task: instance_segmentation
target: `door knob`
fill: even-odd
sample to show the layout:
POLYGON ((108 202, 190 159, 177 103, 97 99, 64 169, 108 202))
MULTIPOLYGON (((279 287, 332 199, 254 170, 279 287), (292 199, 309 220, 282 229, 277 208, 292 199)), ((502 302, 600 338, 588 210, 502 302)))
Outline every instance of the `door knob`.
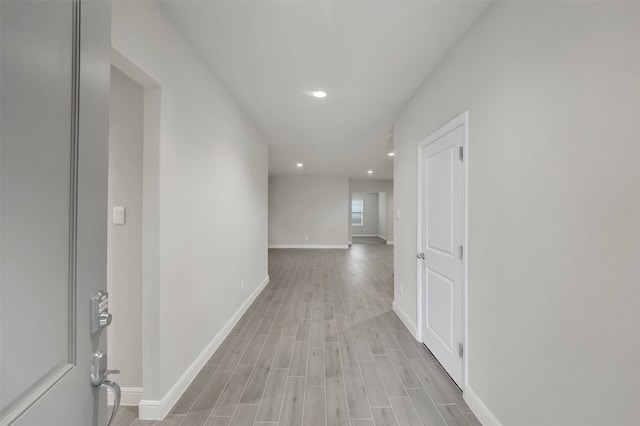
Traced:
POLYGON ((425 259, 425 254, 423 253, 418 253, 417 256, 418 259, 425 259))

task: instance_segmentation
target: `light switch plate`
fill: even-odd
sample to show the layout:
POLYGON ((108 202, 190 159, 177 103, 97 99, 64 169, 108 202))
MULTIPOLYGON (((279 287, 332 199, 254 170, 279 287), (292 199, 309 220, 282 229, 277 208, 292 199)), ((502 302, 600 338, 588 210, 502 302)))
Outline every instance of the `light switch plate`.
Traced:
POLYGON ((124 225, 126 222, 125 207, 123 206, 114 206, 113 209, 113 224, 116 225, 124 225))

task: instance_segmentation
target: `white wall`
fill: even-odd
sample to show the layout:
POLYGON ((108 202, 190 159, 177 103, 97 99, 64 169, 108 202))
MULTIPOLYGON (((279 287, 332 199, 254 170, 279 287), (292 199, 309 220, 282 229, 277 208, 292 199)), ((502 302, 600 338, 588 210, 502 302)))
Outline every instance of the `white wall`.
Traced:
MULTIPOLYGON (((116 50, 155 80, 160 87, 153 96, 159 101, 160 124, 156 157, 158 172, 156 206, 157 218, 158 270, 145 270, 146 279, 157 277, 157 294, 147 294, 145 281, 145 309, 144 400, 162 401, 190 367, 224 329, 227 323, 267 275, 267 219, 266 215, 268 152, 265 141, 219 81, 153 2, 113 2, 112 44, 116 50), (245 281, 245 290, 241 289, 240 281, 245 281), (152 328, 147 334, 147 325, 152 328)), ((145 179, 153 186, 153 178, 148 175, 155 164, 147 165, 147 138, 145 134, 145 179)))
POLYGON ((350 208, 349 203, 349 182, 347 177, 293 176, 269 176, 269 246, 337 246, 346 247, 348 243, 347 238, 350 225, 345 222, 344 218, 350 208))
POLYGON ((369 236, 375 236, 379 234, 378 229, 378 222, 379 218, 378 207, 378 193, 352 193, 352 200, 363 200, 363 225, 352 225, 352 235, 356 236, 360 235, 369 236))
POLYGON ((640 417, 640 276, 637 268, 640 257, 640 127, 640 3, 627 2, 495 2, 447 56, 401 113, 394 125, 395 147, 395 202, 402 215, 396 224, 395 251, 395 302, 413 319, 416 314, 416 145, 445 123, 467 109, 469 113, 469 147, 467 155, 469 169, 468 322, 468 387, 503 425, 635 425, 640 417), (400 282, 404 282, 404 295, 399 292, 400 282))
MULTIPOLYGON (((394 204, 394 182, 390 180, 358 179, 349 181, 349 197, 358 192, 367 193, 376 192, 374 193, 385 192, 387 195, 387 242, 392 243, 394 239, 394 222, 393 218, 394 204)), ((349 223, 349 241, 351 241, 352 234, 351 225, 351 205, 349 202, 349 210, 347 220, 348 225, 349 223)))
POLYGON ((114 320, 107 330, 109 366, 115 366, 122 371, 117 380, 122 387, 142 387, 142 193, 143 115, 143 87, 112 66, 111 75, 109 145, 109 177, 108 200, 109 215, 108 230, 107 286, 110 298, 110 309, 114 320), (112 221, 112 210, 114 206, 124 206, 126 210, 126 225, 114 225, 112 221))
POLYGON ((379 192, 378 195, 378 235, 382 238, 387 239, 387 223, 388 219, 387 206, 387 196, 386 192, 379 192))

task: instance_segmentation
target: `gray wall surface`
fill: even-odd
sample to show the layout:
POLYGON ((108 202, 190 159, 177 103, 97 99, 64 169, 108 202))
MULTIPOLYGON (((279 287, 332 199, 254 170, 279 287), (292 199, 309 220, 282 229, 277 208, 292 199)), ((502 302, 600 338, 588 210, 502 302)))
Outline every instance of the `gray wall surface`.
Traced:
POLYGON ((154 2, 112 2, 112 45, 117 52, 156 81, 159 87, 153 93, 160 119, 154 146, 148 146, 145 132, 144 181, 157 190, 144 209, 154 209, 158 222, 148 228, 152 240, 156 242, 156 268, 143 268, 144 294, 144 396, 145 400, 162 401, 172 387, 224 329, 226 324, 267 277, 267 198, 268 146, 225 88, 213 75, 210 69, 154 2), (147 148, 155 154, 147 157, 147 148))
POLYGON ((359 235, 378 235, 378 223, 379 219, 378 206, 378 193, 374 192, 375 193, 352 193, 352 200, 363 200, 363 225, 352 225, 352 235, 356 236, 359 235))
MULTIPOLYGON (((394 222, 393 218, 394 200, 394 182, 390 180, 358 179, 349 181, 349 200, 353 193, 374 193, 385 192, 387 195, 387 241, 391 243, 394 239, 394 222)), ((349 202, 349 210, 347 218, 348 228, 349 235, 348 236, 350 242, 352 235, 351 225, 351 205, 349 202)))
POLYGON ((410 317, 416 317, 416 219, 417 145, 433 132, 465 110, 469 110, 468 183, 468 343, 468 386, 503 425, 635 425, 640 417, 640 338, 640 278, 637 265, 640 258, 640 131, 637 124, 640 113, 640 4, 636 2, 494 2, 432 73, 395 122, 395 204, 402 214, 396 225, 395 252, 395 302, 410 317))
POLYGON ((143 150, 143 87, 115 68, 111 67, 110 126, 109 130, 108 247, 107 270, 107 287, 110 297, 110 311, 113 316, 113 322, 107 330, 109 366, 122 370, 117 382, 123 387, 142 387, 142 192, 143 150), (126 210, 126 225, 114 225, 112 221, 112 211, 114 206, 124 206, 126 210))
POLYGON ((350 226, 344 219, 350 209, 349 200, 349 180, 345 177, 322 177, 298 175, 294 176, 269 176, 269 245, 348 245, 347 237, 350 226))

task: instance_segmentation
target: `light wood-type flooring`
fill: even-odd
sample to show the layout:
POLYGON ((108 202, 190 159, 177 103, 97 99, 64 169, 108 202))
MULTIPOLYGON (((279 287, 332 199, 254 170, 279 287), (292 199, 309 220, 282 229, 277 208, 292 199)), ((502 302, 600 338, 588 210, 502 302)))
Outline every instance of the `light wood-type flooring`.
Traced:
POLYGON ((269 251, 270 282, 201 371, 164 421, 153 422, 137 420, 137 407, 123 407, 114 422, 119 426, 142 425, 218 426, 243 425, 263 426, 292 425, 332 426, 336 425, 363 426, 480 425, 462 398, 461 393, 425 347, 416 341, 391 309, 393 296, 393 247, 382 245, 353 245, 349 250, 305 250, 283 249, 269 251))

